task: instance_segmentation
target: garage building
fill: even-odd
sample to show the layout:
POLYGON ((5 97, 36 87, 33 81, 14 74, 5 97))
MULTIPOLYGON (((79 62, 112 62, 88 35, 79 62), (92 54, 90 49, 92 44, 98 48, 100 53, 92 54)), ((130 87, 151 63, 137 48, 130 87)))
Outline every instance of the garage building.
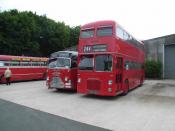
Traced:
POLYGON ((173 34, 171 35, 165 36, 151 39, 147 40, 144 41, 145 45, 145 55, 146 59, 150 59, 157 60, 161 61, 163 66, 162 73, 162 78, 169 79, 175 79, 175 34, 173 34))

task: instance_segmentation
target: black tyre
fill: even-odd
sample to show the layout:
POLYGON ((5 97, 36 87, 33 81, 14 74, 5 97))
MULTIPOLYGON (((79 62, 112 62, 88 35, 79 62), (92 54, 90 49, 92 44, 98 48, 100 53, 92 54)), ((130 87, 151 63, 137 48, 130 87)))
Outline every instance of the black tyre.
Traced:
POLYGON ((122 95, 123 95, 123 96, 128 94, 129 90, 129 84, 128 80, 125 80, 124 85, 125 85, 125 89, 122 95))

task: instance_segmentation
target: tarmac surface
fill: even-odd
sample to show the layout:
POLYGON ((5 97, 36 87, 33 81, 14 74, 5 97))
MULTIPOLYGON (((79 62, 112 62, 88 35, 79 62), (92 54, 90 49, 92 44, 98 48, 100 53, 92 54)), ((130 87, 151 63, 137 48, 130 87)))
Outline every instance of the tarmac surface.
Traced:
MULTIPOLYGON (((58 91, 52 90, 48 90, 45 84, 45 81, 33 81, 27 82, 13 83, 9 86, 4 85, 0 85, 0 97, 1 101, 0 110, 0 120, 4 120, 4 117, 1 116, 11 112, 11 110, 5 113, 5 109, 11 108, 8 104, 4 107, 2 104, 4 100, 13 102, 17 104, 23 105, 22 108, 30 107, 30 110, 40 111, 48 113, 53 114, 51 119, 60 119, 57 121, 63 121, 63 125, 67 125, 69 129, 73 129, 72 127, 78 129, 79 126, 89 126, 89 128, 96 128, 100 130, 104 130, 106 129, 118 131, 159 131, 175 131, 175 80, 146 80, 142 86, 129 92, 128 96, 105 97, 101 97, 89 95, 84 95, 73 92, 62 90, 58 91), (76 123, 75 127, 72 123, 76 123), (81 123, 89 124, 89 125, 85 125, 81 123), (97 126, 96 127, 90 126, 91 125, 97 126), (70 123, 68 124, 64 124, 65 123, 70 123)), ((45 124, 39 124, 50 127, 52 123, 48 120, 45 124)), ((33 121, 41 120, 40 121, 44 120, 44 118, 40 117, 33 121)), ((18 111, 14 110, 13 114, 18 114, 18 111)), ((0 131, 2 125, 0 121, 0 131)), ((13 128, 13 124, 9 124, 9 128, 11 125, 13 128)), ((24 115, 16 115, 21 117, 24 115)), ((12 122, 16 122, 15 118, 12 122)), ((20 124, 19 120, 16 124, 20 124)), ((23 114, 29 114, 27 112, 23 114)))
POLYGON ((3 131, 108 131, 108 130, 101 128, 89 125, 71 120, 58 116, 57 116, 43 112, 36 110, 10 102, 6 101, 0 99, 0 130, 3 131))

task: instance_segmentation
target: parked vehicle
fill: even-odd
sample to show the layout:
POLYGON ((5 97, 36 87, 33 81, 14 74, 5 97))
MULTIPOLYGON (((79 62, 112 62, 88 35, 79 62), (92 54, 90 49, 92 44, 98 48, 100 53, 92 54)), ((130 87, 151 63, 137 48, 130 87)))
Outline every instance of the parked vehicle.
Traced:
POLYGON ((81 28, 78 49, 79 54, 78 59, 78 77, 77 92, 85 94, 92 94, 106 96, 115 96, 119 94, 127 94, 129 90, 137 87, 143 83, 144 79, 144 46, 142 42, 137 40, 126 31, 117 23, 114 21, 99 21, 83 25, 81 28))
POLYGON ((9 67, 12 73, 11 80, 12 81, 16 81, 33 80, 42 79, 46 79, 47 65, 48 58, 35 57, 17 56, 4 55, 0 55, 0 81, 1 83, 5 83, 5 79, 4 74, 5 70, 9 67))
POLYGON ((59 51, 52 54, 51 55, 49 61, 48 70, 47 81, 47 85, 49 89, 52 88, 59 89, 63 89, 76 90, 77 88, 77 59, 78 53, 74 51, 59 51))

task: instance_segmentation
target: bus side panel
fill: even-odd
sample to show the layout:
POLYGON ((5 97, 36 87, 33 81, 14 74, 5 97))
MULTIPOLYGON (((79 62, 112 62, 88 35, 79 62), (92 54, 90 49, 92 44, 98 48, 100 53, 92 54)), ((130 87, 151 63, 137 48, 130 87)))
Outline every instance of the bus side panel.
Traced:
POLYGON ((123 74, 124 76, 123 81, 128 80, 129 84, 129 89, 131 89, 135 88, 140 85, 140 82, 141 80, 143 84, 144 74, 143 68, 141 69, 133 69, 133 65, 131 65, 131 62, 137 62, 141 64, 145 63, 144 62, 144 52, 139 50, 139 49, 130 44, 129 44, 124 41, 119 39, 115 42, 117 43, 119 47, 119 52, 117 53, 121 54, 124 60, 124 70, 123 74), (129 62, 128 69, 126 69, 126 61, 129 62))
MULTIPOLYGON (((45 67, 21 67, 23 68, 15 67, 15 68, 13 67, 11 68, 10 69, 12 73, 11 80, 12 81, 19 81, 30 80, 45 79, 46 77, 46 72, 47 68, 45 67)), ((1 76, 3 75, 6 68, 1 68, 1 76)), ((2 83, 5 83, 5 80, 4 75, 1 80, 2 83)))
POLYGON ((77 87, 77 68, 74 68, 70 70, 71 74, 70 72, 70 78, 72 82, 72 89, 73 87, 76 91, 77 87))

